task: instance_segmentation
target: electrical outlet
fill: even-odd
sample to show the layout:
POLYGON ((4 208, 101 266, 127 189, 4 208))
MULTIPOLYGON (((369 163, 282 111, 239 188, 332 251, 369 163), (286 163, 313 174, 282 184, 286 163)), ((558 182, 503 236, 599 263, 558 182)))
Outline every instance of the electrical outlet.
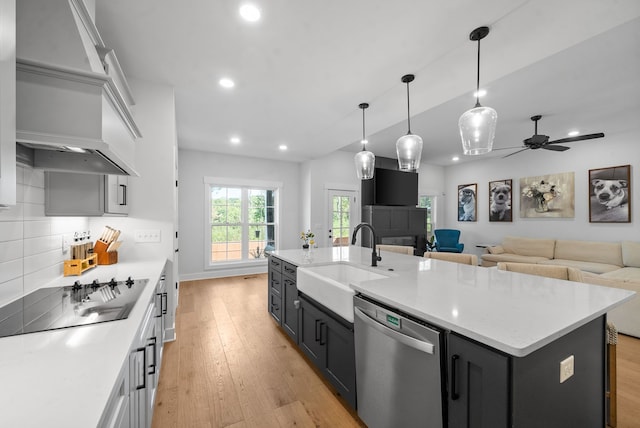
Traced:
POLYGON ((62 235, 62 253, 65 254, 68 252, 72 241, 73 241, 73 236, 69 234, 65 235, 62 235))
POLYGON ((560 362, 560 383, 564 382, 574 375, 574 356, 572 355, 560 362))
POLYGON ((161 231, 158 229, 153 229, 151 230, 136 230, 134 233, 134 241, 137 243, 157 243, 161 242, 161 231))

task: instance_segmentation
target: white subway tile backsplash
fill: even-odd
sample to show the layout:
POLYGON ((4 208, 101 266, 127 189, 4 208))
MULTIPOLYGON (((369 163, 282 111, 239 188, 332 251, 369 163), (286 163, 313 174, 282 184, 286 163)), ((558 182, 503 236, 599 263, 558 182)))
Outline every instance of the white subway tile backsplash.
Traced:
POLYGON ((31 168, 23 168, 23 174, 21 183, 30 186, 44 188, 44 171, 40 170, 36 170, 31 168))
POLYGON ((0 264, 0 287, 2 287, 2 283, 18 278, 23 275, 23 259, 22 258, 1 263, 0 264))
POLYGON ((48 220, 41 220, 37 221, 24 221, 24 239, 29 238, 45 236, 51 235, 51 222, 48 220))
POLYGON ((15 221, 9 221, 5 222, 0 222, 0 242, 15 240, 19 240, 23 239, 23 222, 15 221))
POLYGON ((13 240, 11 241, 0 242, 0 263, 3 262, 19 259, 23 257, 23 240, 13 240))
POLYGON ((23 294, 23 279, 24 278, 20 277, 0 284, 0 307, 22 296, 23 294))
POLYGON ((24 267, 23 267, 25 275, 30 274, 43 269, 53 266, 57 266, 62 265, 64 260, 62 252, 54 250, 32 256, 25 256, 24 259, 24 267))
POLYGON ((31 186, 24 186, 23 202, 33 204, 42 204, 45 198, 44 188, 31 186))
POLYGON ((69 255, 62 253, 62 235, 88 230, 88 219, 84 217, 46 217, 44 213, 45 196, 44 185, 44 172, 20 165, 17 166, 17 204, 9 209, 0 210, 0 303, 14 299, 43 286, 63 274, 63 260, 69 255))
POLYGON ((48 236, 26 239, 22 242, 24 242, 24 256, 26 257, 57 250, 62 254, 62 235, 52 235, 48 236))
MULTIPOLYGON (((63 266, 61 262, 59 264, 47 267, 43 269, 24 275, 23 279, 25 294, 35 290, 44 286, 51 281, 63 274, 63 266)), ((74 282, 70 277, 70 284, 74 282)))
POLYGON ((47 221, 51 221, 45 216, 45 209, 44 205, 38 204, 24 203, 24 221, 42 220, 47 219, 47 221))
POLYGON ((0 208, 0 223, 7 221, 23 221, 23 204, 17 204, 7 208, 0 208))

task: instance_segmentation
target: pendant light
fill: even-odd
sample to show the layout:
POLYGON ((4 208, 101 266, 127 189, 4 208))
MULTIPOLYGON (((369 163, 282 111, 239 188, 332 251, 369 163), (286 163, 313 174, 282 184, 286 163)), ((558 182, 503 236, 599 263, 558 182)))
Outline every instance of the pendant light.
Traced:
POLYGON ((419 167, 421 158, 423 143, 422 139, 420 136, 412 134, 410 128, 410 110, 409 87, 409 83, 413 81, 415 77, 413 74, 403 75, 401 81, 407 84, 407 97, 408 129, 408 133, 397 140, 396 145, 396 149, 399 167, 399 170, 404 171, 416 171, 419 167))
POLYGON ((470 40, 478 42, 477 67, 476 106, 466 112, 459 118, 459 128, 463 149, 465 155, 476 155, 489 153, 492 149, 497 120, 497 113, 493 108, 481 106, 479 102, 480 60, 480 40, 489 34, 489 27, 479 27, 472 31, 469 36, 470 40))
POLYGON ((364 149, 367 142, 365 135, 365 109, 369 107, 369 103, 360 103, 359 107, 362 111, 362 126, 363 132, 362 141, 362 150, 355 155, 354 160, 358 179, 363 180, 372 179, 374 175, 375 163, 375 157, 373 153, 364 149))

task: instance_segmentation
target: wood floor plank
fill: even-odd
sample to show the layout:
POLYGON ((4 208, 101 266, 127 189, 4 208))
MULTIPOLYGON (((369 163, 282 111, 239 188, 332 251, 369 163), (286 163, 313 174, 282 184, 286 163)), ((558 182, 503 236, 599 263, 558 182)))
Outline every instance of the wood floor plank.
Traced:
MULTIPOLYGON (((152 428, 182 428, 317 427, 338 428, 365 427, 354 411, 339 397, 267 312, 267 274, 182 282, 180 286, 180 303, 176 315, 177 340, 165 346, 152 428)), ((618 428, 640 428, 640 339, 620 335, 617 350, 618 374, 618 428)))

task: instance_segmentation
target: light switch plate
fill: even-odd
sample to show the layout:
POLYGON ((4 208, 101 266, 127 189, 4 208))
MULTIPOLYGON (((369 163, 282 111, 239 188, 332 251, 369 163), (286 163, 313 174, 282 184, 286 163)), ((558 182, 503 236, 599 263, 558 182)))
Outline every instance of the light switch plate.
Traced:
POLYGON ((157 243, 161 242, 161 231, 158 229, 150 229, 148 230, 136 230, 134 233, 134 241, 137 243, 157 243))
POLYGON ((560 383, 564 382, 574 375, 574 356, 572 355, 560 362, 560 383))

